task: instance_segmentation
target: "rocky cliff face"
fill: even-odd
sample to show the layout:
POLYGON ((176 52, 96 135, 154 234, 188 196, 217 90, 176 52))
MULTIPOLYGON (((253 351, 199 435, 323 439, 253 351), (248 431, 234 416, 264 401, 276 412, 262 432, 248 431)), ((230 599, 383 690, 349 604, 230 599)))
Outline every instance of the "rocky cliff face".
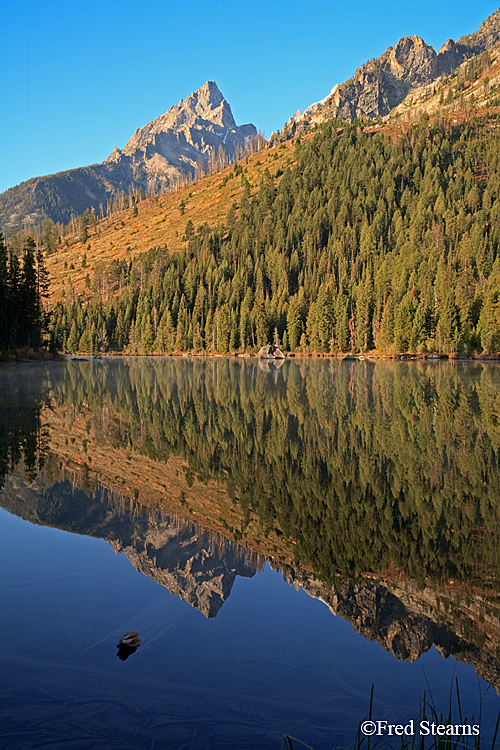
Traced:
POLYGON ((198 90, 149 124, 136 131, 122 150, 116 148, 103 163, 30 180, 12 188, 0 195, 0 227, 5 231, 17 229, 27 224, 41 223, 43 216, 56 221, 68 222, 72 215, 78 215, 93 207, 98 214, 101 204, 105 209, 108 199, 118 192, 128 193, 131 186, 136 190, 142 188, 144 192, 174 185, 182 177, 193 177, 199 169, 220 163, 224 155, 229 159, 244 151, 251 140, 258 136, 253 124, 237 126, 228 103, 213 81, 208 81, 198 90))
POLYGON ((211 158, 214 162, 224 154, 232 159, 236 152, 243 152, 249 140, 257 135, 255 127, 250 124, 237 127, 228 103, 222 95, 214 81, 208 81, 198 90, 147 125, 135 132, 122 151, 115 149, 105 163, 115 164, 135 173, 142 173, 142 179, 148 183, 152 180, 172 182, 178 176, 184 174, 194 175, 200 163, 206 169, 211 158))
POLYGON ((299 111, 288 122, 281 134, 272 134, 271 143, 278 142, 308 129, 314 124, 337 118, 350 122, 358 118, 376 119, 388 115, 390 111, 404 100, 408 93, 437 81, 443 75, 449 75, 458 65, 490 48, 500 40, 500 9, 483 23, 478 31, 455 42, 449 39, 437 53, 418 36, 401 38, 394 47, 390 47, 377 59, 372 59, 359 68, 349 80, 339 85, 335 85, 330 93, 324 100, 310 105, 303 114, 299 111))

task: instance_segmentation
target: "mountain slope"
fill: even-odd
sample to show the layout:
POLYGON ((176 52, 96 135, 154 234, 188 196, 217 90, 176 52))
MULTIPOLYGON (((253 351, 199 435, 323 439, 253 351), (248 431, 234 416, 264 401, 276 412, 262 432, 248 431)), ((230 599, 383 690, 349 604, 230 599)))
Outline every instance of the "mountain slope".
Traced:
POLYGON ((189 244, 185 235, 186 227, 189 221, 196 227, 205 224, 213 229, 224 220, 232 206, 237 209, 244 191, 244 176, 250 182, 253 192, 257 189, 266 170, 281 173, 294 162, 294 144, 290 142, 279 147, 248 156, 235 167, 228 167, 168 194, 145 199, 137 204, 136 208, 120 210, 117 205, 109 216, 88 229, 88 238, 84 241, 76 234, 68 235, 55 252, 47 256, 46 261, 51 281, 51 304, 65 297, 70 298, 74 294, 87 301, 94 295, 93 287, 96 283, 96 276, 106 276, 110 266, 159 245, 166 245, 170 252, 182 251, 189 244), (88 273, 94 283, 87 287, 84 282, 88 273))
POLYGON ((213 81, 208 81, 200 89, 169 109, 166 113, 135 132, 121 152, 117 147, 103 163, 66 171, 47 176, 33 178, 4 192, 0 197, 0 227, 7 231, 41 223, 45 216, 56 222, 69 222, 72 215, 78 215, 93 208, 97 214, 105 212, 108 201, 119 193, 127 193, 139 190, 157 192, 159 188, 171 187, 208 169, 212 169, 244 153, 251 144, 255 151, 258 135, 252 123, 237 127, 229 105, 213 81))
POLYGON ((465 121, 455 123, 456 118, 429 124, 426 119, 410 128, 392 125, 394 138, 383 132, 364 132, 355 124, 337 128, 333 122, 302 139, 250 157, 247 166, 237 165, 232 175, 214 175, 192 186, 192 193, 176 205, 159 196, 156 217, 130 224, 129 216, 114 219, 114 233, 98 234, 100 252, 93 236, 80 258, 70 260, 77 244, 51 256, 51 269, 66 264, 83 278, 92 257, 95 281, 83 279, 87 291, 74 307, 76 286, 53 290, 66 304, 58 307, 53 323, 55 347, 73 353, 111 350, 129 352, 253 352, 278 337, 291 352, 366 352, 372 350, 428 354, 488 354, 500 351, 500 316, 498 308, 498 142, 499 134, 497 112, 480 118, 467 111, 465 121), (111 251, 116 254, 108 269, 97 268, 97 258, 110 258, 111 251), (171 233, 175 221, 185 222, 182 237, 171 233), (226 204, 227 213, 219 226, 213 222, 226 204), (149 252, 141 258, 135 250, 149 246, 149 252), (204 204, 209 197, 213 212, 210 218, 204 204))
POLYGON ((441 77, 449 75, 459 65, 493 47, 500 39, 500 9, 485 20, 477 32, 463 37, 456 42, 450 38, 437 53, 418 36, 402 37, 394 47, 390 46, 379 58, 370 60, 355 71, 351 79, 333 87, 329 95, 320 102, 312 103, 303 114, 299 111, 290 118, 281 135, 273 134, 272 143, 308 129, 313 124, 336 118, 349 122, 363 118, 375 119, 388 116, 392 109, 401 104, 407 95, 415 90, 438 81, 441 77))

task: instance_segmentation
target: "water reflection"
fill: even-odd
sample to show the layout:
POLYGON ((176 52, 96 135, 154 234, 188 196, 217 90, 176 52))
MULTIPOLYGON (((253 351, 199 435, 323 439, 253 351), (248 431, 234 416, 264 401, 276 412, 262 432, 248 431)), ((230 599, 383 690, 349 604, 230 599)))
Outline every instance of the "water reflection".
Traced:
POLYGON ((53 526, 74 533, 105 539, 117 554, 123 552, 136 569, 200 611, 206 618, 214 618, 229 595, 237 575, 250 579, 263 564, 265 559, 253 552, 211 531, 202 528, 176 514, 151 510, 136 503, 132 509, 110 499, 107 491, 99 488, 93 492, 83 491, 66 480, 55 483, 49 488, 42 477, 29 485, 21 485, 18 474, 7 478, 1 497, 2 506, 33 523, 53 526))
POLYGON ((76 363, 52 390, 52 422, 57 428, 57 443, 52 443, 64 465, 82 469, 89 481, 100 483, 101 473, 112 460, 119 479, 144 502, 155 482, 142 471, 141 460, 162 462, 158 499, 182 501, 180 484, 173 481, 182 471, 189 487, 212 484, 232 497, 245 518, 231 533, 246 536, 253 520, 273 546, 279 538, 295 542, 294 561, 311 566, 320 577, 332 580, 338 573, 352 575, 394 566, 416 580, 445 578, 482 584, 498 574, 500 552, 496 537, 499 517, 499 426, 500 393, 497 370, 438 365, 317 362, 285 364, 276 383, 252 361, 163 359, 150 362, 76 363))
POLYGON ((0 429, 2 505, 28 520, 106 539, 117 552, 123 550, 134 566, 212 619, 226 600, 237 576, 251 577, 268 559, 290 582, 325 602, 368 639, 375 639, 399 659, 414 660, 433 645, 442 653, 470 663, 499 690, 500 686, 499 525, 500 374, 496 368, 482 365, 316 361, 258 362, 252 360, 165 358, 68 362, 32 373, 9 368, 2 374, 2 420, 0 429))

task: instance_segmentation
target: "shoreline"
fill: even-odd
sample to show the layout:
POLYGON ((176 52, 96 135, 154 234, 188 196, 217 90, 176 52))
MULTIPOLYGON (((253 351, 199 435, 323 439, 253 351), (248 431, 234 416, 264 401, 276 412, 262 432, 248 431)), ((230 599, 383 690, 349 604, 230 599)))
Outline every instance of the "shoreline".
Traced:
MULTIPOLYGON (((500 352, 488 354, 473 354, 469 355, 453 353, 447 354, 430 353, 426 354, 408 353, 398 353, 394 354, 385 352, 381 353, 373 351, 366 353, 335 353, 313 352, 286 352, 284 359, 335 359, 343 361, 385 360, 400 361, 453 361, 457 362, 476 361, 500 361, 500 352)), ((229 357, 246 359, 251 358, 269 362, 285 360, 280 358, 266 357, 259 357, 257 353, 221 352, 151 352, 147 353, 139 352, 118 352, 110 351, 97 354, 78 353, 74 354, 60 353, 53 359, 92 360, 110 357, 167 357, 225 358, 229 357)))
POLYGON ((32 352, 0 352, 0 364, 10 362, 30 363, 44 361, 54 362, 71 360, 78 361, 97 360, 112 357, 206 357, 221 358, 226 357, 246 359, 250 358, 268 362, 283 361, 287 359, 334 359, 342 361, 376 361, 380 360, 405 361, 424 361, 433 362, 442 361, 465 362, 480 361, 478 362, 500 361, 500 352, 483 354, 443 353, 401 353, 379 352, 374 350, 364 353, 332 352, 285 352, 285 359, 270 357, 259 357, 257 352, 228 352, 224 353, 214 352, 131 352, 110 351, 93 354, 81 352, 71 354, 64 352, 59 352, 52 354, 43 350, 32 352))

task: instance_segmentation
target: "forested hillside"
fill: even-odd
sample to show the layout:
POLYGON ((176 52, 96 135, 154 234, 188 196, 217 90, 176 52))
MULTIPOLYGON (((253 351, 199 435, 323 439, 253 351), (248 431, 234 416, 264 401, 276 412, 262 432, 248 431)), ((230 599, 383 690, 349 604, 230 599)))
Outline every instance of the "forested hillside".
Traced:
POLYGON ((244 189, 238 212, 232 207, 223 223, 214 229, 187 221, 184 249, 171 254, 166 247, 153 247, 148 253, 114 262, 106 272, 110 293, 105 304, 98 294, 85 306, 79 301, 57 305, 51 331, 57 345, 66 351, 191 352, 248 352, 279 337, 287 351, 362 352, 370 349, 445 353, 500 350, 500 263, 498 256, 500 225, 500 162, 498 114, 453 124, 450 120, 429 123, 428 116, 396 137, 380 133, 364 133, 357 123, 339 128, 336 122, 320 127, 312 139, 296 143, 296 163, 284 170, 263 174, 259 190, 253 195, 244 173, 240 175, 244 189))

